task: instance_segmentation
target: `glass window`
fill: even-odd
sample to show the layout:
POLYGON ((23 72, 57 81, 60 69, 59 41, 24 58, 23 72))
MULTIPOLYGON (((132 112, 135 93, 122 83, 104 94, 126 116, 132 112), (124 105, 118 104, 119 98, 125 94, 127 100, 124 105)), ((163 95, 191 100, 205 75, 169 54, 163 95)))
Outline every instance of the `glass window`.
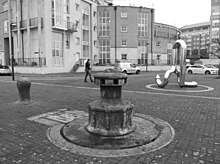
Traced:
POLYGON ((98 23, 99 24, 98 31, 99 31, 98 35, 101 37, 106 37, 110 36, 110 13, 107 11, 102 11, 104 12, 99 12, 98 23))
POLYGON ((8 33, 9 31, 9 24, 8 20, 5 20, 4 23, 4 33, 8 33))
POLYGON ((83 45, 83 57, 85 58, 89 58, 89 45, 83 45))
POLYGON ((79 4, 76 3, 75 5, 76 7, 76 11, 79 11, 79 4))
POLYGON ((70 46, 70 34, 66 34, 66 48, 68 48, 69 50, 70 46))
POLYGON ((52 62, 53 66, 63 66, 63 34, 59 33, 57 33, 53 32, 52 39, 52 62))
POLYGON ((99 40, 99 64, 103 65, 104 64, 110 63, 110 41, 108 40, 99 40))
POLYGON ((78 37, 76 37, 76 45, 80 45, 80 38, 78 37))
POLYGON ((138 12, 138 20, 137 18, 138 22, 138 36, 141 37, 145 37, 149 34, 147 33, 148 29, 148 13, 138 12))
POLYGON ((67 14, 71 13, 70 12, 70 5, 69 0, 66 0, 66 6, 67 14))
POLYGON ((121 53, 122 57, 121 59, 127 59, 127 54, 122 54, 121 53))
POLYGON ((95 39, 94 44, 94 46, 98 47, 97 46, 97 41, 95 39))
POLYGON ((121 42, 121 46, 127 46, 127 40, 122 40, 121 42))
POLYGON ((52 0, 52 22, 53 26, 64 28, 68 27, 67 26, 67 25, 66 21, 67 22, 66 18, 68 17, 65 16, 66 10, 65 12, 64 8, 66 5, 66 1, 60 0, 52 0))
POLYGON ((127 26, 126 25, 122 25, 121 28, 121 32, 127 32, 127 26))
POLYGON ((127 11, 121 11, 121 18, 127 18, 127 11))
POLYGON ((95 11, 94 10, 93 15, 96 19, 97 15, 97 12, 95 11))

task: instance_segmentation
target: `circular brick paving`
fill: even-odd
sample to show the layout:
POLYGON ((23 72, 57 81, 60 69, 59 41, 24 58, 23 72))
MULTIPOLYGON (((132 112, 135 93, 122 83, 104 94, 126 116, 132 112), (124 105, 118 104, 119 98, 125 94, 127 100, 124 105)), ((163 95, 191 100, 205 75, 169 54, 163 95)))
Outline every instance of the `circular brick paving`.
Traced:
POLYGON ((120 137, 102 137, 98 136, 88 133, 85 129, 88 120, 88 116, 84 116, 76 119, 66 124, 58 124, 52 127, 47 130, 47 136, 51 142, 62 149, 75 153, 92 156, 101 157, 117 157, 134 155, 143 154, 157 150, 169 144, 173 140, 175 132, 173 128, 166 122, 157 118, 142 114, 134 114, 133 121, 137 128, 134 132, 128 135, 120 137))

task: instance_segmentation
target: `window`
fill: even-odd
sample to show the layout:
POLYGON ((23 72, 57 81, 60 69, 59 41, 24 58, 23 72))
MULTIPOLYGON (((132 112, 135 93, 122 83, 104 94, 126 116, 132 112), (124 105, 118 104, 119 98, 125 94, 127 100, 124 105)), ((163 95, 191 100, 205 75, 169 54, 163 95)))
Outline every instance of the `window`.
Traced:
POLYGON ((93 15, 96 19, 97 15, 97 12, 95 11, 94 10, 93 15))
POLYGON ((148 19, 148 14, 147 13, 139 12, 138 13, 138 36, 141 37, 145 37, 149 34, 147 34, 148 28, 147 29, 148 19))
POLYGON ((8 20, 5 20, 4 23, 4 33, 8 33, 9 31, 9 24, 8 20))
POLYGON ((67 17, 64 16, 66 12, 64 9, 66 6, 66 1, 60 0, 52 0, 52 25, 58 28, 61 28, 62 29, 67 27, 67 22, 66 24, 67 20, 66 21, 67 17))
POLYGON ((95 39, 94 44, 94 46, 98 47, 97 46, 97 41, 95 39))
POLYGON ((61 33, 57 33, 53 32, 52 37, 52 62, 53 66, 63 66, 63 34, 61 33))
POLYGON ((76 3, 75 5, 76 7, 76 11, 79 11, 79 4, 76 3))
POLYGON ((94 26, 94 32, 97 32, 97 26, 94 26))
POLYGON ((8 10, 8 1, 7 1, 3 3, 3 12, 8 10))
POLYGON ((70 46, 70 34, 66 34, 66 48, 68 48, 69 50, 70 46))
POLYGON ((122 11, 121 14, 121 18, 127 18, 127 11, 122 11))
POLYGON ((99 33, 98 35, 101 37, 106 37, 110 36, 110 13, 107 11, 102 11, 104 12, 99 12, 98 19, 98 25, 99 25, 98 29, 99 33))
POLYGON ((110 63, 110 41, 108 40, 99 40, 99 64, 102 64, 100 65, 110 63))
POLYGON ((127 32, 127 26, 126 25, 122 25, 121 28, 121 32, 127 32))
POLYGON ((80 45, 80 38, 78 37, 76 37, 76 45, 80 45))
POLYGON ((120 59, 127 59, 127 54, 121 54, 122 56, 121 55, 122 58, 120 59))
POLYGON ((127 46, 127 40, 122 40, 121 42, 121 46, 127 46))
POLYGON ((156 46, 160 46, 160 41, 157 41, 156 44, 156 46))
POLYGON ((157 55, 157 60, 160 60, 161 55, 157 55))
POLYGON ((66 0, 66 6, 67 14, 71 13, 70 12, 70 5, 69 0, 66 0))

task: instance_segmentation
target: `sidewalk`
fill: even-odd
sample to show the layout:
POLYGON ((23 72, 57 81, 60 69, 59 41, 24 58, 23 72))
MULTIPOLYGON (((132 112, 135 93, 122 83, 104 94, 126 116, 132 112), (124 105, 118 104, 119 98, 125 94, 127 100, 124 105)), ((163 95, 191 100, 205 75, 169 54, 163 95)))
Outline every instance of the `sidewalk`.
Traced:
MULTIPOLYGON (((100 99, 100 95, 98 87, 91 83, 83 83, 82 78, 85 74, 78 74, 79 79, 65 79, 61 81, 52 80, 42 81, 32 79, 31 92, 31 96, 32 102, 27 104, 17 102, 19 97, 16 82, 7 82, 0 79, 0 107, 0 164, 7 164, 15 163, 28 164, 44 164, 49 163, 54 164, 58 163, 69 164, 103 163, 104 164, 157 164, 183 164, 181 163, 195 164, 199 163, 204 164, 220 164, 220 92, 219 80, 211 76, 208 78, 204 76, 195 76, 195 80, 199 80, 199 84, 208 85, 216 89, 206 93, 185 93, 186 97, 180 93, 156 91, 144 88, 146 84, 154 83, 154 74, 150 73, 147 79, 144 73, 142 76, 135 75, 129 76, 128 83, 124 88, 123 94, 122 98, 131 101, 135 106, 135 112, 149 115, 163 120, 169 123, 175 129, 175 137, 173 141, 165 147, 153 152, 145 154, 125 157, 109 158, 104 158, 80 155, 71 153, 56 146, 48 139, 46 134, 49 126, 28 120, 28 118, 42 114, 56 111, 60 109, 68 109, 87 112, 87 105, 95 100, 100 99), (42 86, 40 83, 48 84, 42 86)), ((169 81, 175 82, 175 78, 169 81)), ((193 79, 194 75, 189 77, 193 79)))

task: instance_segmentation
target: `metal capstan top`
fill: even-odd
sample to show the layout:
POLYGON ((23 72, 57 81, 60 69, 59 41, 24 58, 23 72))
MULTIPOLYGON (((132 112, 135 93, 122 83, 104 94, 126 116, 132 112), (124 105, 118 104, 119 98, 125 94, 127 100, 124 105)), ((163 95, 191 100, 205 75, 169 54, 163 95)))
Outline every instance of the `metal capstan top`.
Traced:
POLYGON ((123 73, 121 73, 118 71, 114 69, 106 69, 104 72, 98 73, 94 75, 94 78, 99 79, 109 79, 107 80, 116 79, 127 79, 128 75, 127 77, 127 74, 123 73))
POLYGON ((127 76, 128 78, 127 74, 123 73, 120 72, 114 69, 106 69, 104 72, 98 73, 94 75, 95 84, 103 86, 118 86, 123 85, 127 83, 127 76))

